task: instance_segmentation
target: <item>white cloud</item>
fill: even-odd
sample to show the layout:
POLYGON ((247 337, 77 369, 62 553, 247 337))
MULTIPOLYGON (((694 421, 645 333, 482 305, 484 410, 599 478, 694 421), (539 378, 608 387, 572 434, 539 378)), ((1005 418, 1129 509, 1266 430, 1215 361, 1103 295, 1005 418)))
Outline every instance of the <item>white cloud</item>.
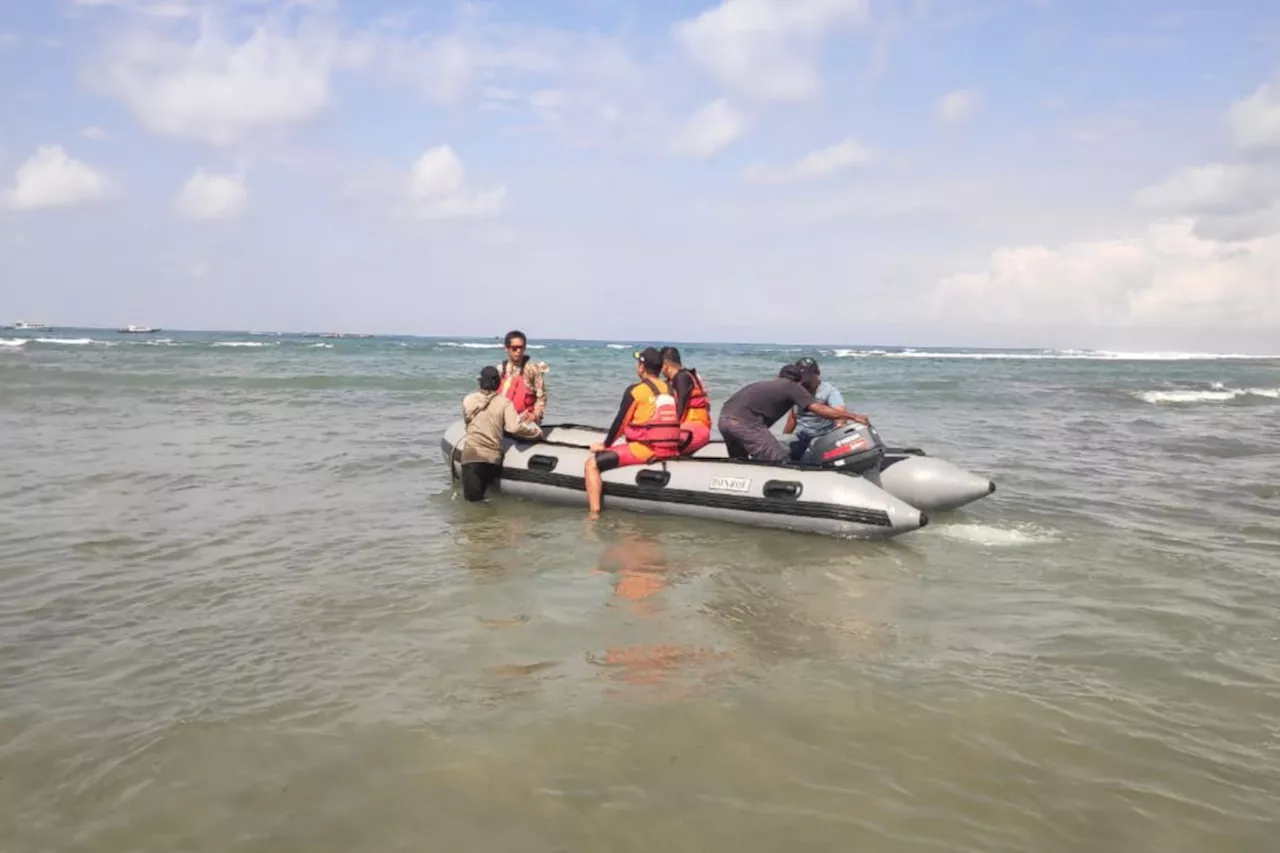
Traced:
POLYGON ((1280 200, 1280 170, 1267 165, 1232 163, 1215 163, 1186 169, 1158 184, 1139 191, 1134 198, 1141 206, 1167 213, 1184 214, 1235 214, 1256 210, 1280 200))
POLYGON ((1258 88, 1252 95, 1233 104, 1228 110, 1227 122, 1238 149, 1247 152, 1256 152, 1280 148, 1280 78, 1258 88))
POLYGON ((708 157, 723 149, 742 136, 746 126, 744 117, 724 99, 718 99, 697 110, 678 131, 674 144, 677 151, 700 157, 708 157))
POLYGON ((60 145, 40 146, 36 153, 21 165, 15 173, 13 187, 4 194, 7 205, 13 210, 27 210, 74 207, 99 201, 105 198, 112 186, 106 177, 86 164, 69 157, 60 145))
MULTIPOLYGON (((932 316, 962 322, 1023 325, 1212 328, 1227 329, 1280 327, 1280 164, 1262 161, 1212 163, 1185 169, 1135 194, 1135 202, 1162 217, 1136 235, 1112 240, 1080 241, 1054 249, 1039 244, 993 251, 986 269, 941 279, 925 300, 932 316)), ((1255 152, 1280 143, 1280 89, 1271 83, 1232 105, 1225 119, 1241 153, 1255 152)))
POLYGON ((1280 162, 1254 156, 1274 145, 1280 146, 1280 85, 1273 83, 1258 88, 1252 95, 1237 101, 1226 112, 1226 122, 1242 160, 1212 163, 1183 169, 1156 185, 1142 189, 1134 197, 1136 204, 1164 215, 1196 215, 1195 234, 1206 239, 1239 243, 1280 233, 1280 162))
POLYGON ((484 46, 474 42, 460 33, 421 41, 379 36, 364 36, 353 39, 351 43, 366 56, 372 73, 381 79, 405 84, 427 100, 443 104, 456 103, 475 86, 478 79, 484 75, 485 65, 497 63, 497 59, 487 52, 484 46))
POLYGON ((940 281, 928 300, 935 319, 1008 325, 1039 324, 1071 326, 1186 326, 1215 327, 1280 325, 1280 236, 1227 245, 1195 235, 1193 219, 1155 223, 1143 233, 1130 239, 1078 242, 1056 249, 1039 246, 1000 249, 992 254, 987 271, 954 275, 940 281))
POLYGON ((967 120, 975 114, 980 104, 980 94, 974 90, 969 89, 953 91, 945 95, 940 99, 938 107, 938 118, 947 123, 959 123, 967 120))
POLYGON ((452 219, 489 217, 501 212, 505 203, 506 185, 475 193, 468 190, 465 169, 461 160, 450 145, 440 145, 426 150, 412 163, 409 175, 408 192, 411 214, 428 219, 452 219))
POLYGON ((144 34, 116 44, 102 67, 90 70, 88 82, 123 102, 143 126, 156 133, 198 140, 221 146, 234 144, 257 132, 307 121, 320 113, 329 103, 329 78, 335 68, 360 61, 358 54, 326 33, 311 31, 295 37, 259 26, 242 42, 228 40, 206 22, 193 43, 144 34))
POLYGON ((80 129, 80 135, 84 138, 97 141, 101 141, 106 139, 110 136, 105 130, 97 126, 88 126, 80 129))
POLYGON ((249 199, 243 176, 209 174, 203 169, 198 169, 183 186, 175 200, 175 210, 184 217, 201 220, 216 220, 233 218, 243 212, 249 199))
POLYGON ((868 0, 723 0, 719 5, 693 18, 678 22, 673 29, 674 35, 693 59, 704 66, 721 82, 747 95, 764 100, 803 100, 816 95, 821 86, 817 58, 823 39, 839 28, 861 25, 867 18, 868 0))
POLYGON ((847 139, 839 143, 812 152, 792 163, 779 167, 772 167, 762 164, 755 164, 748 168, 745 177, 752 183, 768 184, 785 183, 823 178, 843 169, 867 163, 872 159, 872 152, 854 139, 847 139))

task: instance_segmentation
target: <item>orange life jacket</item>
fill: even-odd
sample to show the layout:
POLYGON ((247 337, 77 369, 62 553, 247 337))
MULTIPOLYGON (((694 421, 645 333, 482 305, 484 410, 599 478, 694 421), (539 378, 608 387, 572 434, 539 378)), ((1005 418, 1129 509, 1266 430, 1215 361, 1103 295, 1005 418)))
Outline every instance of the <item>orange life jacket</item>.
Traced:
POLYGON ((711 422, 710 415, 710 402, 705 390, 705 386, 695 369, 682 367, 681 371, 689 374, 692 380, 693 386, 691 390, 682 422, 697 421, 709 426, 711 422))
POLYGON ((513 367, 512 371, 508 374, 508 361, 504 359, 499 368, 500 372, 503 378, 498 391, 512 401, 518 415, 533 408, 536 401, 536 392, 525 382, 524 368, 527 363, 527 356, 524 360, 519 367, 513 367))
POLYGON ((671 458, 678 455, 685 440, 677 417, 676 404, 667 384, 660 379, 656 380, 645 377, 632 391, 636 403, 629 420, 622 430, 627 440, 642 443, 652 450, 656 458, 671 458))

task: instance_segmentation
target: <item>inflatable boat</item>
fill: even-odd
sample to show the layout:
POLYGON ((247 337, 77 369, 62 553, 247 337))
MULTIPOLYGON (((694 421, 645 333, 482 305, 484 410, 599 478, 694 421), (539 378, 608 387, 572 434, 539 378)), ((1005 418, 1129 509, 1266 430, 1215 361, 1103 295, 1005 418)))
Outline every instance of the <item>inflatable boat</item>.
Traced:
MULTIPOLYGON (((691 456, 603 472, 603 507, 677 515, 851 538, 885 539, 927 526, 930 513, 958 508, 995 491, 995 483, 916 449, 886 448, 873 427, 852 423, 814 440, 800 463, 775 464, 729 458, 724 441, 713 441, 691 456)), ((505 438, 502 476, 494 485, 503 493, 551 503, 586 507, 583 467, 591 445, 603 441, 607 430, 589 425, 544 425, 543 440, 505 438)), ((440 446, 454 478, 460 476, 461 452, 465 442, 465 424, 459 419, 446 430, 440 446)))

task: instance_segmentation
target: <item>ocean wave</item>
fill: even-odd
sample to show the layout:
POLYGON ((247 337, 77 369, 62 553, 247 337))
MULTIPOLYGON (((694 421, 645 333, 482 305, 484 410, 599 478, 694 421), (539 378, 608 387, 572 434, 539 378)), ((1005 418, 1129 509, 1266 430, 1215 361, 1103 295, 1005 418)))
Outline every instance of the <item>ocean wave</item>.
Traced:
POLYGON ((212 343, 212 346, 217 347, 257 348, 272 346, 277 346, 277 342, 255 342, 233 341, 219 341, 212 343))
POLYGON ((829 354, 839 358, 871 358, 952 359, 985 360, 1073 360, 1096 361, 1191 361, 1214 360, 1280 360, 1280 355, 1264 355, 1237 353, 1163 352, 1159 351, 1141 352, 1078 350, 1001 351, 920 351, 909 349, 898 351, 853 348, 831 350, 829 354))
POLYGON ((30 339, 12 339, 0 338, 0 347, 15 349, 25 346, 28 343, 30 339))
MULTIPOLYGON (((451 341, 437 343, 438 346, 443 347, 474 349, 505 349, 504 345, 499 343, 459 342, 451 341)), ((530 350, 544 349, 545 345, 532 344, 526 347, 530 350)))
POLYGON ((1053 543, 1059 538, 1056 532, 1030 525, 1016 528, 1008 528, 976 524, 950 524, 930 526, 933 535, 941 535, 948 538, 986 547, 1014 547, 1053 543))
POLYGON ((605 346, 610 349, 624 350, 630 348, 628 345, 618 344, 614 344, 612 343, 605 346))
POLYGON ((108 345, 114 345, 114 342, 100 341, 89 338, 42 338, 31 339, 37 343, 51 345, 58 345, 81 346, 95 344, 108 345))
POLYGON ((1186 389, 1170 390, 1159 390, 1135 392, 1135 396, 1147 403, 1156 404, 1189 404, 1209 402, 1225 402, 1244 397, 1258 397, 1274 399, 1280 399, 1280 388, 1228 388, 1216 382, 1211 389, 1205 390, 1186 389))

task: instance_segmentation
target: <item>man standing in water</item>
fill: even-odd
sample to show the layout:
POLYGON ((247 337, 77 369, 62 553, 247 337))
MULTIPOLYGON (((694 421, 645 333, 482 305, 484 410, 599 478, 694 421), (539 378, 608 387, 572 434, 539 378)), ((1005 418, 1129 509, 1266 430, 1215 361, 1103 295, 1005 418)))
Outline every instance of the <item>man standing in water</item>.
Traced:
POLYGON ((464 421, 466 425, 465 442, 460 458, 461 480, 464 499, 470 502, 482 501, 489 485, 500 476, 504 449, 504 435, 509 434, 516 438, 535 439, 542 437, 542 430, 535 423, 518 416, 510 400, 498 393, 501 379, 498 369, 493 366, 484 366, 478 379, 479 389, 464 398, 462 405, 464 421))
POLYGON ((512 402, 518 415, 525 420, 541 423, 546 410, 545 365, 533 362, 527 354, 527 339, 523 332, 514 330, 507 333, 504 340, 504 347, 508 356, 498 367, 500 378, 499 392, 512 402))

